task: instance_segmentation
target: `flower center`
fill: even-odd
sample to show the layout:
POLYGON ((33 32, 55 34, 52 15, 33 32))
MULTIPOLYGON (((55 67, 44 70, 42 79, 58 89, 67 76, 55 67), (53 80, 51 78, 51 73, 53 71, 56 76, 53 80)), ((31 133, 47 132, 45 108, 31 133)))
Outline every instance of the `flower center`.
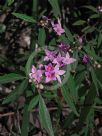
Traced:
POLYGON ((50 66, 48 66, 47 70, 50 71, 52 70, 52 67, 50 66))

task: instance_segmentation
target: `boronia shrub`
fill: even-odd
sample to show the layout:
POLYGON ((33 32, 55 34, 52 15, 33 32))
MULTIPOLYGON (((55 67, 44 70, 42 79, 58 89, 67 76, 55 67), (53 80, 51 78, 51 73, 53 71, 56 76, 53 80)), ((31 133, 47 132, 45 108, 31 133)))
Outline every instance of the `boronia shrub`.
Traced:
MULTIPOLYGON (((95 118, 102 113, 101 109, 102 101, 102 91, 101 93, 102 85, 102 66, 101 68, 102 60, 102 50, 101 46, 102 42, 102 3, 101 1, 94 3, 90 0, 87 2, 81 5, 82 1, 77 2, 77 0, 72 1, 68 0, 61 1, 55 0, 46 0, 42 1, 34 0, 30 1, 32 8, 32 15, 24 13, 26 9, 18 11, 18 9, 23 2, 24 7, 29 7, 26 0, 21 2, 13 0, 7 0, 3 6, 3 3, 0 7, 1 14, 6 13, 3 15, 10 14, 15 20, 19 20, 21 24, 25 23, 25 27, 22 29, 26 29, 26 25, 31 30, 29 37, 30 41, 27 49, 21 57, 16 51, 12 53, 14 53, 17 61, 13 61, 5 55, 4 59, 1 52, 0 61, 1 67, 10 68, 7 72, 0 72, 0 82, 2 86, 11 85, 13 84, 15 89, 6 97, 3 97, 2 102, 2 106, 13 104, 17 105, 18 101, 22 96, 24 99, 21 109, 23 113, 22 122, 19 126, 19 132, 13 130, 10 130, 11 135, 32 136, 36 133, 35 131, 39 130, 43 134, 51 136, 85 136, 98 135, 99 132, 95 131, 98 126, 95 122, 95 118), (38 128, 34 126, 36 123, 32 125, 30 122, 31 113, 35 112, 40 121, 40 125, 38 125, 38 128), (47 5, 46 10, 43 1, 47 5), (16 64, 18 60, 18 66, 16 64)), ((0 39, 2 39, 8 28, 5 20, 4 22, 0 21, 0 39)), ((2 118, 3 114, 0 114, 0 118, 2 118)), ((12 36, 10 40, 11 40, 15 37, 12 36)), ((19 30, 19 27, 15 28, 19 30)), ((21 112, 19 108, 17 109, 21 112)), ((3 44, 1 41, 1 45, 3 44)))

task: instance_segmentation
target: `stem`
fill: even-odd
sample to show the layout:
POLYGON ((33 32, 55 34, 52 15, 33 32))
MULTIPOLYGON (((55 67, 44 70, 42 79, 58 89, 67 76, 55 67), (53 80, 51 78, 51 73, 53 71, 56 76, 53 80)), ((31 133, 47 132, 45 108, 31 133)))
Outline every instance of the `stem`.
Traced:
POLYGON ((38 0, 33 0, 33 4, 32 13, 33 18, 36 20, 38 19, 37 12, 38 14, 38 0))
MULTIPOLYGON (((36 39, 37 28, 37 24, 33 24, 32 27, 31 40, 30 50, 33 51, 35 49, 36 43, 36 41, 37 37, 36 39)), ((32 12, 32 16, 36 21, 37 23, 38 17, 38 0, 33 0, 32 12)))

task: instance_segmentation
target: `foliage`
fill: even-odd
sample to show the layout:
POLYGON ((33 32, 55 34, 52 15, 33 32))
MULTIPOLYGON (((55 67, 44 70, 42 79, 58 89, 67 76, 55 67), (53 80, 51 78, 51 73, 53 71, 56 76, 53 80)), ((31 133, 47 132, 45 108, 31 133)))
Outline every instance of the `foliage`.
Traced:
MULTIPOLYGON (((64 135, 75 136, 90 136, 95 126, 94 118, 97 116, 97 112, 102 114, 102 110, 98 108, 102 103, 102 75, 101 77, 102 69, 102 50, 101 46, 102 42, 102 10, 101 1, 97 2, 93 5, 93 1, 90 0, 86 3, 80 1, 78 6, 77 4, 77 0, 72 2, 69 0, 60 1, 56 0, 44 0, 45 4, 49 5, 47 10, 45 8, 42 1, 34 0, 30 1, 31 5, 28 4, 27 1, 19 3, 19 0, 8 0, 0 5, 0 12, 5 15, 11 17, 11 24, 13 21, 12 19, 20 21, 19 23, 24 24, 23 29, 27 27, 31 30, 29 35, 30 39, 30 43, 28 48, 24 50, 24 51, 21 55, 17 49, 13 50, 13 44, 10 40, 8 46, 8 41, 4 38, 8 30, 7 21, 5 18, 4 21, 0 21, 0 33, 1 47, 3 48, 7 46, 8 50, 5 54, 1 53, 0 56, 1 71, 0 72, 0 85, 5 86, 14 84, 15 88, 10 94, 2 99, 2 105, 14 103, 17 103, 21 95, 25 98, 25 102, 22 107, 23 111, 22 127, 21 131, 19 135, 24 136, 28 136, 30 133, 30 124, 29 122, 30 112, 35 109, 37 111, 41 125, 41 131, 46 131, 49 136, 59 135, 59 131, 64 132, 63 136, 64 135), (47 46, 55 51, 59 48, 56 47, 61 43, 67 46, 63 52, 68 51, 71 56, 73 56, 69 58, 74 58, 77 60, 75 62, 68 64, 71 68, 67 67, 65 70, 67 74, 67 81, 63 84, 56 88, 51 87, 52 83, 53 86, 57 84, 57 82, 40 84, 37 84, 33 78, 29 78, 29 74, 33 65, 42 64, 44 54, 44 50, 47 46), (58 22, 60 19, 62 34, 58 34, 55 30, 55 26, 58 22), (31 11, 30 13, 22 9, 22 5, 29 8, 31 11), (55 108, 55 111, 49 109, 55 108), (66 115, 63 114, 65 110, 66 115), (52 25, 52 22, 56 24, 52 25), (33 6, 31 10, 32 4, 33 6), (41 59, 39 62, 39 58, 41 59), (61 115, 63 118, 62 120, 61 115)), ((14 42, 17 40, 12 36, 8 39, 11 40, 14 38, 14 42)), ((15 25, 20 34, 20 27, 15 25)), ((61 75, 62 76, 61 81, 65 76, 61 75)), ((63 54, 63 58, 65 57, 63 54)), ((16 29, 15 33, 16 36, 16 29)))

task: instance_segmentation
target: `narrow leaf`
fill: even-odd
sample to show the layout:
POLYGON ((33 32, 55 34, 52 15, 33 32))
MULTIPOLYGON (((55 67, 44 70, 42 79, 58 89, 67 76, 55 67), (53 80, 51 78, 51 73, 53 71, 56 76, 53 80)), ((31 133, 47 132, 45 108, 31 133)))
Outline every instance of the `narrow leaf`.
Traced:
POLYGON ((0 84, 3 84, 8 83, 14 81, 21 80, 25 78, 24 76, 18 74, 12 73, 8 74, 6 74, 2 76, 0 76, 0 84))
POLYGON ((91 72, 92 80, 94 84, 98 94, 99 94, 98 91, 98 84, 96 75, 94 70, 93 69, 92 67, 91 72))
POLYGON ((94 89, 95 87, 93 83, 85 99, 84 106, 85 107, 82 107, 79 120, 78 131, 81 127, 83 122, 84 123, 87 119, 88 115, 93 107, 92 106, 94 105, 96 96, 96 90, 94 89), (90 100, 90 98, 91 98, 91 99, 90 100))
POLYGON ((46 36, 44 28, 41 28, 39 29, 38 42, 41 47, 45 45, 45 42, 46 36))
POLYGON ((99 18, 99 14, 94 14, 90 16, 91 19, 98 18, 99 18))
POLYGON ((69 107, 71 108, 74 113, 78 116, 78 112, 77 111, 74 103, 68 90, 68 88, 67 90, 65 86, 62 86, 62 87, 61 91, 62 89, 62 94, 69 107))
POLYGON ((68 40, 73 43, 74 41, 73 35, 72 34, 69 29, 65 26, 64 27, 68 40))
POLYGON ((83 25, 87 22, 83 20, 79 20, 75 22, 72 24, 75 26, 78 26, 83 25))
POLYGON ((98 10, 94 7, 90 5, 86 6, 83 6, 83 7, 88 9, 94 12, 98 13, 98 10))
POLYGON ((102 43, 102 33, 100 31, 98 39, 98 47, 100 47, 102 43))
POLYGON ((45 128, 49 135, 50 136, 54 136, 54 134, 51 121, 50 116, 50 115, 47 109, 44 101, 42 97, 41 96, 40 94, 39 105, 39 114, 41 123, 43 128, 45 128))
POLYGON ((28 104, 25 104, 24 108, 23 117, 22 127, 21 132, 21 136, 28 136, 29 124, 29 118, 30 112, 28 110, 28 104))
POLYGON ((18 18, 31 23, 36 23, 36 21, 31 17, 24 14, 18 13, 11 13, 18 18))
POLYGON ((30 102, 28 109, 30 111, 37 105, 39 100, 39 96, 37 95, 38 96, 34 96, 34 97, 30 102))
POLYGON ((28 82, 25 78, 25 80, 21 82, 21 84, 17 86, 15 90, 12 92, 4 99, 3 104, 14 102, 17 98, 18 99, 21 94, 23 94, 28 85, 28 82))
POLYGON ((8 4, 9 7, 14 1, 15 0, 7 0, 8 4))
POLYGON ((53 9, 53 14, 54 12, 55 17, 61 16, 59 5, 58 0, 48 0, 51 5, 53 9))
POLYGON ((78 95, 75 82, 73 77, 72 76, 71 74, 68 81, 68 87, 70 90, 70 92, 75 99, 76 99, 78 95))

